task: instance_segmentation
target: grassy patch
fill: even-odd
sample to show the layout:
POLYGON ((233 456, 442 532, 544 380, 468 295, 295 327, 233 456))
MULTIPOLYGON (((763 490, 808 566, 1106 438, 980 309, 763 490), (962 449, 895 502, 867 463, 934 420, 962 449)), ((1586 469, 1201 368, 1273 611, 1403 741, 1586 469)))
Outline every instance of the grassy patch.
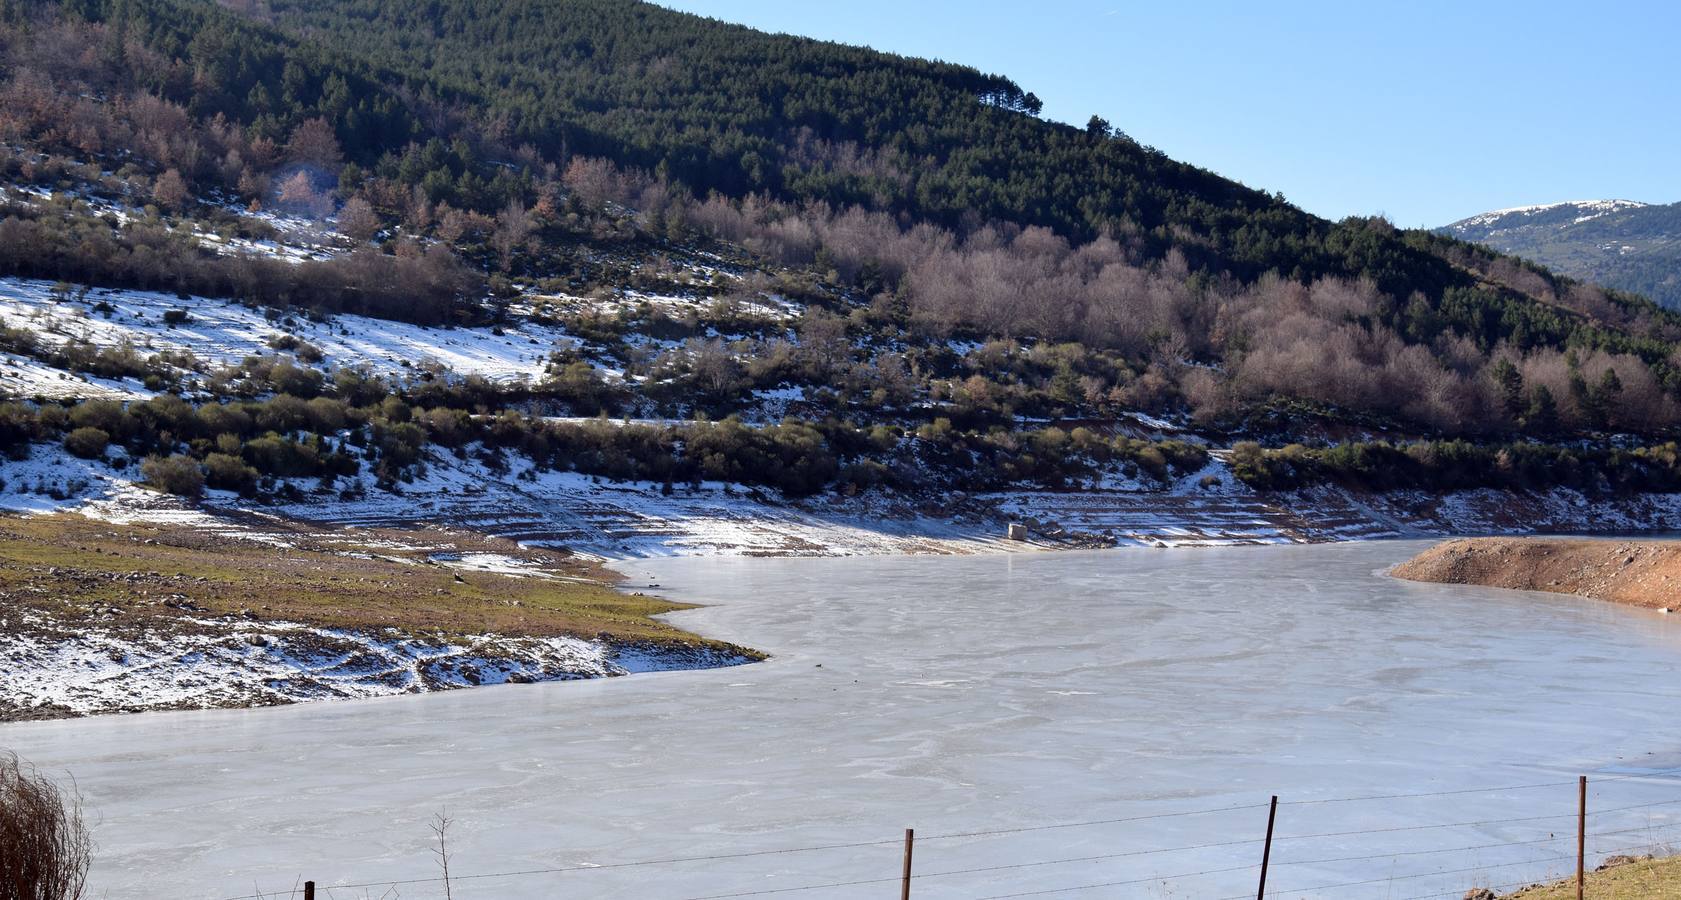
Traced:
MULTIPOLYGON (((259 620, 287 620, 325 627, 455 635, 494 633, 524 636, 566 635, 631 642, 723 647, 650 618, 685 606, 612 588, 613 575, 592 562, 470 533, 434 530, 318 530, 264 521, 255 530, 164 524, 117 524, 64 514, 50 516, 0 516, 0 601, 41 610, 59 622, 94 621, 111 628, 209 616, 244 616, 259 620), (495 553, 519 558, 535 572, 528 576, 464 570, 430 561, 440 553, 495 553)), ((7 627, 17 628, 21 617, 11 615, 7 627)))
MULTIPOLYGON (((1681 856, 1656 859, 1632 861, 1588 874, 1584 894, 1591 900, 1681 900, 1681 856)), ((1575 878, 1555 883, 1528 888, 1505 896, 1506 900, 1576 900, 1575 878)))

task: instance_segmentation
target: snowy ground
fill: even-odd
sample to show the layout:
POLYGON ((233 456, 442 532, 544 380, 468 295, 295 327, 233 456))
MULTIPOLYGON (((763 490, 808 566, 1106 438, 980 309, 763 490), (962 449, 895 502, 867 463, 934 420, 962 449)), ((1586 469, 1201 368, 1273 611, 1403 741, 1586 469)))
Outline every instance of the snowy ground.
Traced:
POLYGON ((118 630, 78 625, 72 629, 32 616, 25 634, 11 636, 0 656, 0 713, 16 718, 189 708, 247 707, 327 699, 364 698, 516 682, 523 683, 623 675, 628 673, 741 664, 745 657, 702 649, 629 646, 569 637, 525 638, 486 634, 450 641, 315 628, 298 623, 233 617, 192 619, 190 629, 118 630))
POLYGON ((146 398, 152 395, 134 382, 118 381, 70 372, 46 364, 38 360, 12 353, 0 352, 0 393, 10 396, 31 398, 38 397, 49 399, 117 399, 146 398))
MULTIPOLYGON (((324 368, 365 365, 382 374, 401 374, 438 365, 460 375, 477 374, 497 380, 540 379, 550 354, 577 345, 561 328, 525 321, 500 328, 435 328, 344 314, 321 323, 296 313, 273 319, 263 311, 230 301, 153 292, 94 288, 83 298, 55 302, 52 282, 0 277, 0 320, 11 326, 26 326, 35 331, 44 346, 55 347, 79 339, 100 348, 131 344, 142 356, 165 351, 191 353, 200 361, 214 366, 235 364, 251 355, 269 352, 268 340, 289 333, 322 351, 324 368), (167 310, 186 311, 190 321, 172 327, 162 319, 167 310), (102 302, 112 308, 104 312, 94 309, 102 302)), ((135 391, 133 386, 75 384, 77 377, 37 363, 17 369, 15 393, 30 397, 32 384, 54 389, 47 396, 94 395, 90 392, 135 391)), ((9 367, 0 367, 0 377, 7 377, 9 367)))
MULTIPOLYGON (((1681 527, 1681 494, 1592 499, 1567 488, 1532 494, 1479 489, 1442 495, 1413 492, 1370 495, 1327 486, 1284 495, 1258 493, 1233 480, 1221 461, 1165 486, 1146 480, 1105 479, 1098 487, 1066 491, 1020 490, 948 498, 918 505, 878 494, 791 502, 769 492, 718 483, 676 487, 668 495, 654 482, 615 482, 570 472, 538 471, 517 458, 508 471, 492 471, 469 453, 467 460, 438 454, 421 477, 394 493, 371 488, 359 499, 347 500, 300 482, 305 499, 260 507, 265 515, 357 527, 448 525, 537 546, 558 547, 606 559, 709 555, 830 556, 919 553, 944 554, 1122 545, 1181 546, 1313 542, 1458 534, 1664 531, 1681 527), (1028 525, 1027 542, 1006 540, 1010 523, 1028 525)), ((223 520, 133 484, 134 466, 121 470, 69 456, 58 447, 40 446, 28 461, 0 463, 0 508, 24 511, 74 510, 116 521, 142 519, 181 522, 197 515, 208 528, 223 520)), ((212 491, 204 508, 217 513, 248 513, 251 504, 232 494, 212 491)), ((439 562, 492 572, 520 566, 519 561, 464 556, 439 562)))

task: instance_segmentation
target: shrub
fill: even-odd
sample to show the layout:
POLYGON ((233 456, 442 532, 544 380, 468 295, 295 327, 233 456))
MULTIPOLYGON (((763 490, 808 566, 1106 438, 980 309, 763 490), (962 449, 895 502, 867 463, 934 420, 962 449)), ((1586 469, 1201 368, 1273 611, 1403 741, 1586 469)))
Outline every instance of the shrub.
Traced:
POLYGON ((34 900, 68 900, 82 896, 92 852, 92 843, 82 819, 80 799, 74 792, 66 793, 50 780, 23 765, 15 755, 0 753, 0 897, 34 900))
POLYGON ((311 423, 310 409, 306 401, 290 394, 282 393, 272 398, 256 411, 255 420, 256 427, 261 430, 285 434, 305 428, 311 423))
POLYGON ((69 425, 74 428, 90 427, 99 429, 110 435, 121 437, 126 434, 131 424, 122 403, 110 400, 88 400, 72 408, 69 413, 69 425))
POLYGON ((205 483, 212 488, 248 493, 254 489, 259 477, 258 471, 237 456, 221 452, 212 452, 205 457, 206 478, 205 483))
POLYGON ((323 385, 323 376, 315 370, 297 366, 289 362, 282 361, 274 366, 269 375, 269 381, 276 393, 293 395, 302 398, 312 398, 320 393, 323 385))
POLYGON ((64 442, 65 449, 75 456, 86 459, 95 459, 103 456, 110 442, 110 435, 104 430, 94 427, 81 427, 73 430, 66 435, 64 442))
POLYGON ((142 472, 147 483, 158 489, 174 495, 192 498, 201 497, 205 482, 204 474, 198 463, 186 456, 174 455, 167 457, 152 456, 146 459, 142 466, 142 472))
POLYGON ((244 456, 261 474, 285 477, 302 477, 316 474, 318 455, 314 447, 272 433, 247 441, 244 448, 244 456))
POLYGON ((30 442, 39 432, 39 418, 35 411, 25 404, 13 402, 0 403, 0 452, 12 459, 27 458, 30 442))

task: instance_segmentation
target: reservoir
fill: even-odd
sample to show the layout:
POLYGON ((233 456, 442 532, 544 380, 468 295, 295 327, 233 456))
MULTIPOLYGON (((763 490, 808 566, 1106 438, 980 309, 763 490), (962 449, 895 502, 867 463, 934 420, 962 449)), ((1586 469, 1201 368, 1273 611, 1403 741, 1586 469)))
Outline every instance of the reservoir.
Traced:
POLYGON ((905 828, 916 829, 914 898, 1254 896, 1271 796, 1279 797, 1268 897, 1426 898, 1574 872, 1578 775, 1589 775, 1589 856, 1660 851, 1681 836, 1681 618, 1562 596, 1400 582, 1381 574, 1428 544, 1378 541, 1364 544, 834 559, 666 559, 623 563, 627 586, 709 605, 671 617, 684 628, 770 652, 766 664, 258 710, 162 713, 0 726, 0 746, 76 781, 97 827, 91 897, 283 897, 308 878, 329 898, 443 897, 430 821, 446 815, 453 898, 897 897, 905 828))

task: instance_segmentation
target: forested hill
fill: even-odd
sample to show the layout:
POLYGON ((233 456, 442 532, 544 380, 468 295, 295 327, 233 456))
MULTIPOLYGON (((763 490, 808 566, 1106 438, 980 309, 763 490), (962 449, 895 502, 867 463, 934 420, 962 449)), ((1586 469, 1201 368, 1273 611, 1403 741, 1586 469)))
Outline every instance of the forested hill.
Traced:
MULTIPOLYGON (((1269 197, 1112 136, 1036 120, 1040 102, 1008 79, 963 67, 750 29, 627 0, 447 0, 422 5, 394 0, 272 2, 272 19, 291 32, 310 35, 472 102, 504 141, 533 143, 546 151, 605 157, 657 171, 698 190, 738 195, 763 190, 782 197, 901 210, 953 227, 977 217, 1048 226, 1082 239, 1128 221, 1147 229, 1176 225, 1225 234, 1256 215, 1278 218, 1266 230, 1300 234, 1312 226, 1304 216, 1269 197)), ((1228 237, 1234 257, 1259 263, 1272 251, 1228 237)))
MULTIPOLYGON (((1233 434, 1262 419, 1295 434, 1323 420, 1454 436, 1579 434, 1607 429, 1668 436, 1681 418, 1681 318, 1639 297, 1588 286, 1473 244, 1364 217, 1329 223, 1270 195, 1162 155, 1095 117, 1083 128, 1042 120, 1035 96, 1002 75, 797 37, 773 35, 627 0, 0 0, 0 124, 12 143, 5 161, 11 180, 149 212, 101 217, 20 198, 0 233, 0 275, 185 293, 421 322, 484 322, 561 292, 599 293, 628 316, 639 276, 626 259, 739 250, 806 286, 795 293, 845 317, 849 352, 821 356, 860 367, 913 346, 1062 348, 1037 374, 986 372, 1000 384, 1044 394, 1038 406, 1071 417, 1103 417, 1123 408, 1178 415, 1233 434), (357 245, 339 256, 294 267, 193 242, 272 208, 328 220, 357 245)), ((910 368, 927 390, 954 374, 944 359, 910 368)), ((1030 406, 986 398, 1001 422, 1030 406)), ((774 335, 813 353, 805 330, 774 335)), ((727 414, 729 391, 714 391, 705 406, 727 414)), ((750 362, 751 349, 722 347, 734 366, 750 362)), ((785 373, 767 369, 761 389, 786 384, 785 373)), ((863 403, 844 414, 882 418, 863 403)), ((787 295, 761 286, 744 297, 787 295)))
POLYGON ((194 107, 246 120, 328 113, 353 159, 368 163, 409 136, 448 133, 469 122, 473 133, 511 150, 526 144, 543 157, 598 156, 671 178, 701 196, 715 190, 734 197, 760 190, 778 198, 893 211, 953 229, 992 221, 1046 226, 1075 241, 1107 232, 1129 235, 1151 259, 1177 247, 1196 269, 1251 279, 1270 269, 1301 280, 1326 274, 1371 275, 1391 295, 1438 294, 1457 279, 1450 266, 1388 233, 1372 233, 1362 221, 1332 226, 1274 197, 1169 158, 1096 122, 1081 129, 1037 119, 1038 100, 1007 79, 958 66, 882 54, 868 49, 760 32, 628 0, 436 0, 228 0, 256 21, 272 22, 300 42, 277 54, 273 39, 196 9, 193 0, 73 0, 71 5, 145 32, 149 44, 193 61, 194 107), (375 71, 414 100, 407 122, 365 82, 375 71), (333 72, 319 50, 325 46, 350 73, 333 72))

